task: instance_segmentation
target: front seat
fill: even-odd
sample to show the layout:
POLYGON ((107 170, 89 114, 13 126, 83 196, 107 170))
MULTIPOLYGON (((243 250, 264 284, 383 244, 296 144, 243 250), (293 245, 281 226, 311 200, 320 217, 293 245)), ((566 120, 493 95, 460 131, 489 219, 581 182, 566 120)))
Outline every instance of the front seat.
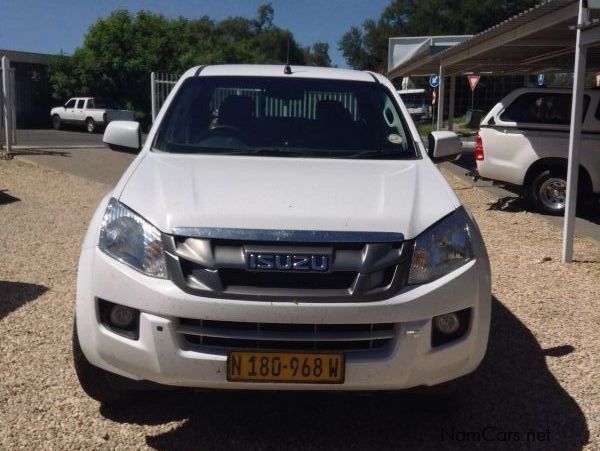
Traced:
POLYGON ((254 111, 255 107, 254 102, 249 96, 235 95, 231 95, 224 100, 220 105, 217 126, 231 126, 240 129, 245 129, 254 116, 254 111))

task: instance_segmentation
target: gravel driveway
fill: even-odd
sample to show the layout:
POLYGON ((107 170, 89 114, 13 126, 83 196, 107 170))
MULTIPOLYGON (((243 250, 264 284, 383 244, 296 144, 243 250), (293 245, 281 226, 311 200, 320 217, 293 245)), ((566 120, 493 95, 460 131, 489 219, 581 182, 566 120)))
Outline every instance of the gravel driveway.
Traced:
POLYGON ((465 399, 455 411, 439 413, 431 402, 422 404, 404 396, 342 396, 173 393, 158 395, 147 393, 137 404, 108 409, 86 397, 78 386, 71 363, 71 331, 75 292, 75 272, 80 244, 89 219, 108 186, 15 160, 0 163, 0 449, 166 449, 239 450, 244 449, 279 450, 497 449, 600 450, 600 244, 579 237, 575 243, 575 264, 559 264, 561 232, 534 215, 497 210, 486 192, 463 186, 459 180, 446 175, 478 220, 490 253, 493 272, 493 321, 488 355, 478 371, 464 380, 465 399))

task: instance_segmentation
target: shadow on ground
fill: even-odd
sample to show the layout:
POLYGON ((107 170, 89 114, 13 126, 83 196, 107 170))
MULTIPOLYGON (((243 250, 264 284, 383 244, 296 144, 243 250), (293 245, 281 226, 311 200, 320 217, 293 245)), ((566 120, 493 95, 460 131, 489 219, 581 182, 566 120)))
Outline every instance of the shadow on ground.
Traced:
POLYGON ((35 155, 54 156, 67 157, 71 157, 71 152, 66 151, 42 149, 21 149, 10 152, 15 156, 28 156, 35 155))
POLYGON ((34 300, 46 292, 48 288, 41 285, 17 282, 5 281, 0 281, 0 319, 29 302, 34 300))
POLYGON ((145 438, 149 446, 159 450, 196 449, 210 450, 277 449, 320 450, 466 449, 533 449, 580 450, 589 437, 586 420, 579 406, 555 379, 546 366, 545 358, 560 358, 574 350, 569 344, 543 351, 532 334, 515 316, 498 301, 494 299, 492 328, 488 353, 479 370, 465 379, 461 385, 462 401, 456 408, 446 412, 440 412, 431 401, 422 398, 420 403, 401 395, 357 396, 353 395, 238 393, 166 393, 159 396, 150 393, 143 395, 138 403, 117 407, 101 406, 101 414, 111 420, 122 423, 154 425, 175 421, 183 421, 167 432, 145 438))
POLYGON ((0 190, 0 206, 20 201, 20 199, 11 195, 7 193, 7 190, 0 190))

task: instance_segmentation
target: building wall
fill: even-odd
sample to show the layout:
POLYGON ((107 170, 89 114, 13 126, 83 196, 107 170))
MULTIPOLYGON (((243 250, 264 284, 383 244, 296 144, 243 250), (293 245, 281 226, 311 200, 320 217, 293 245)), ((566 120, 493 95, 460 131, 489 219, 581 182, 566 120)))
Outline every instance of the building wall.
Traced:
POLYGON ((5 56, 9 58, 11 67, 14 71, 15 82, 16 122, 17 128, 44 128, 50 126, 49 111, 52 105, 51 93, 48 69, 52 56, 43 54, 5 50, 0 50, 0 57, 5 56))

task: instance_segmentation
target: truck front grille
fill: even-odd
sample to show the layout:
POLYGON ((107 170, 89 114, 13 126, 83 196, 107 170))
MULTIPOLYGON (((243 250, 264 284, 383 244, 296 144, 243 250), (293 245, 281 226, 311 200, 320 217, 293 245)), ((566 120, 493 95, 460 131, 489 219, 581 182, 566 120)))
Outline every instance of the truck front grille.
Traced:
POLYGON ((166 250, 170 276, 175 283, 186 292, 207 297, 247 300, 307 302, 352 302, 381 300, 391 297, 404 286, 411 258, 411 243, 403 240, 400 234, 371 233, 303 232, 277 231, 254 231, 231 229, 217 229, 219 234, 210 229, 201 229, 206 236, 198 232, 193 236, 179 235, 163 235, 166 250), (250 259, 255 255, 302 256, 326 256, 327 268, 312 267, 301 270, 280 268, 256 269, 250 259))
POLYGON ((359 324, 290 324, 268 323, 213 321, 189 319, 179 319, 177 332, 183 339, 185 347, 194 350, 209 352, 225 353, 230 349, 292 350, 301 351, 317 350, 322 351, 360 351, 379 350, 388 347, 395 337, 395 326, 391 323, 359 324))

